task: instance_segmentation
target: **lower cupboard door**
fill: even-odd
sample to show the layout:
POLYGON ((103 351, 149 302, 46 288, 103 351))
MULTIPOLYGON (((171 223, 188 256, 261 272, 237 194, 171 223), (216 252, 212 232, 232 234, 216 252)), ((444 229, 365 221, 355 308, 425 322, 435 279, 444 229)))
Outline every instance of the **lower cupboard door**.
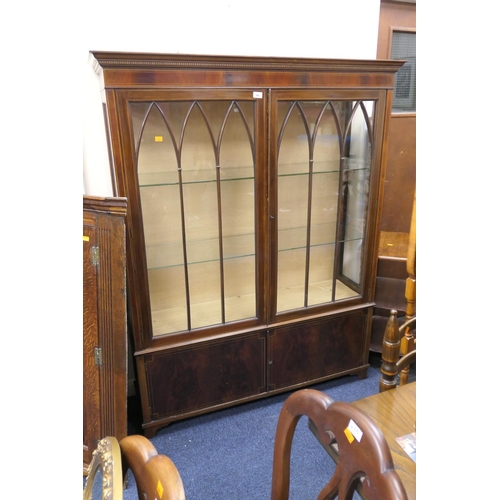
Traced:
POLYGON ((150 409, 150 421, 163 420, 174 420, 234 401, 241 401, 264 392, 266 388, 266 340, 265 333, 254 333, 210 342, 200 343, 144 356, 144 365, 147 388, 148 405, 150 409))
POLYGON ((337 374, 363 367, 367 335, 367 314, 362 312, 334 317, 277 328, 269 334, 269 391, 275 390, 289 386, 306 383, 329 378, 337 374))

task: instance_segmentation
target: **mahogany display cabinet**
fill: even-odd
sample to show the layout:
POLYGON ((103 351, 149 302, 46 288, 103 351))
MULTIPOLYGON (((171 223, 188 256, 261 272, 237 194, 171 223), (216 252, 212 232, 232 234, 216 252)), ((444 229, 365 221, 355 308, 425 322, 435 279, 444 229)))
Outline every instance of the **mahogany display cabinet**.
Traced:
POLYGON ((127 197, 127 267, 129 308, 145 435, 149 436, 172 421, 348 374, 367 375, 381 200, 388 126, 395 72, 404 62, 132 53, 92 51, 94 68, 101 77, 118 196, 127 197))

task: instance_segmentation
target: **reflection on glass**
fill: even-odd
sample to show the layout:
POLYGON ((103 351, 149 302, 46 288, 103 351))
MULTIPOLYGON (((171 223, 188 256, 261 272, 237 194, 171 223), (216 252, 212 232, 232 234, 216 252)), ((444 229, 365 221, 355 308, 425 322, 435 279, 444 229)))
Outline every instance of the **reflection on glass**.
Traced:
POLYGON ((143 218, 153 331, 154 336, 256 317, 255 270, 255 188, 254 103, 241 101, 164 101, 130 103, 143 218))
POLYGON ((360 104, 354 107, 350 129, 349 156, 345 158, 344 169, 344 179, 345 229, 342 268, 341 273, 354 283, 359 285, 361 281, 361 272, 363 245, 363 237, 365 232, 369 190, 371 159, 371 139, 368 126, 368 106, 360 104))
POLYGON ((358 296, 360 292, 367 199, 370 178, 372 133, 371 122, 372 102, 340 101, 278 101, 278 216, 277 313, 358 296))

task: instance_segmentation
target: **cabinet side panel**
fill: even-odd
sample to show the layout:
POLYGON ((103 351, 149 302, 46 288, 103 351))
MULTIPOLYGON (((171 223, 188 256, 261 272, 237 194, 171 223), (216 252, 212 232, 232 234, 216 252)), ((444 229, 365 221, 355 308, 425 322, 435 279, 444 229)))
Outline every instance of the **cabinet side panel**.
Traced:
POLYGON ((95 231, 94 220, 91 214, 84 218, 83 231, 84 238, 83 245, 83 381, 83 458, 84 468, 88 467, 92 458, 92 452, 96 447, 100 434, 100 403, 99 380, 99 370, 94 361, 94 348, 98 346, 97 299, 97 282, 96 269, 92 262, 91 248, 95 245, 95 231))
POLYGON ((363 311, 351 315, 329 318, 322 321, 306 322, 276 329, 274 333, 269 336, 269 355, 270 359, 269 388, 273 390, 323 379, 336 374, 362 366, 367 332, 367 315, 363 311))
POLYGON ((145 356, 146 381, 148 386, 149 404, 152 420, 173 417, 260 394, 265 390, 265 337, 260 334, 252 334, 248 336, 239 337, 214 343, 206 343, 177 350, 157 353, 145 356))
POLYGON ((127 362, 125 288, 125 237, 123 220, 121 217, 107 216, 102 218, 98 231, 99 257, 98 287, 99 293, 99 343, 102 349, 101 386, 101 419, 103 435, 114 435, 118 440, 126 436, 127 420, 126 406, 127 384, 127 362))
POLYGON ((126 436, 127 428, 127 350, 125 268, 125 233, 124 218, 126 211, 126 200, 121 198, 105 198, 84 196, 83 225, 83 415, 84 426, 83 431, 84 473, 89 464, 98 441, 107 435, 112 435, 120 439, 126 436))

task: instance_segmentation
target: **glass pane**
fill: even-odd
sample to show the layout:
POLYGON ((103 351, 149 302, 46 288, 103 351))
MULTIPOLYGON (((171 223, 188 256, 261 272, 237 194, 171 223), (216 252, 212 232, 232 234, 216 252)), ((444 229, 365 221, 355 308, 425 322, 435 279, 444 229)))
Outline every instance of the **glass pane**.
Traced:
MULTIPOLYGON (((310 226, 311 226, 308 305, 312 305, 330 302, 332 298, 332 284, 334 272, 334 262, 338 209, 339 177, 341 150, 341 134, 338 123, 338 112, 332 104, 327 102, 321 104, 323 112, 314 131, 312 189, 310 226)), ((311 106, 320 107, 315 103, 307 103, 311 106)))
POLYGON ((392 111, 396 113, 400 112, 416 112, 416 32, 403 32, 395 30, 392 32, 391 49, 391 59, 396 60, 406 60, 404 64, 398 71, 395 76, 395 85, 392 106, 392 111))
POLYGON ((278 212, 277 217, 278 239, 277 312, 302 307, 305 302, 305 285, 307 230, 309 179, 309 131, 304 114, 296 102, 280 102, 278 109, 279 116, 278 121, 281 132, 281 142, 279 146, 278 167, 278 212))
POLYGON ((211 101, 173 102, 135 103, 130 104, 136 150, 146 249, 153 330, 153 336, 214 325, 256 316, 255 267, 254 150, 254 102, 211 101))
POLYGON ((222 119, 212 103, 202 103, 202 106, 193 106, 186 125, 181 154, 182 177, 184 181, 183 190, 185 216, 187 259, 192 319, 192 328, 207 326, 222 323, 221 294, 221 286, 219 264, 219 238, 218 215, 219 211, 216 178, 216 159, 210 126, 219 129, 222 119))
POLYGON ((183 254, 180 194, 178 183, 178 174, 175 147, 160 108, 149 103, 138 103, 131 106, 136 147, 147 262, 152 322, 154 335, 187 329, 186 289, 184 275, 184 258, 183 254))
POLYGON ((220 146, 220 159, 222 222, 222 240, 224 260, 224 277, 225 317, 226 321, 233 321, 256 316, 255 214, 254 210, 255 204, 254 162, 251 144, 253 137, 253 128, 247 126, 253 122, 253 102, 240 102, 230 108, 220 146))
POLYGON ((370 119, 374 107, 371 102, 359 103, 354 107, 349 136, 349 147, 344 166, 344 202, 345 206, 344 233, 343 239, 344 243, 342 266, 342 274, 354 283, 360 285, 361 277, 363 253, 369 190, 371 163, 371 139, 368 119, 370 119))

